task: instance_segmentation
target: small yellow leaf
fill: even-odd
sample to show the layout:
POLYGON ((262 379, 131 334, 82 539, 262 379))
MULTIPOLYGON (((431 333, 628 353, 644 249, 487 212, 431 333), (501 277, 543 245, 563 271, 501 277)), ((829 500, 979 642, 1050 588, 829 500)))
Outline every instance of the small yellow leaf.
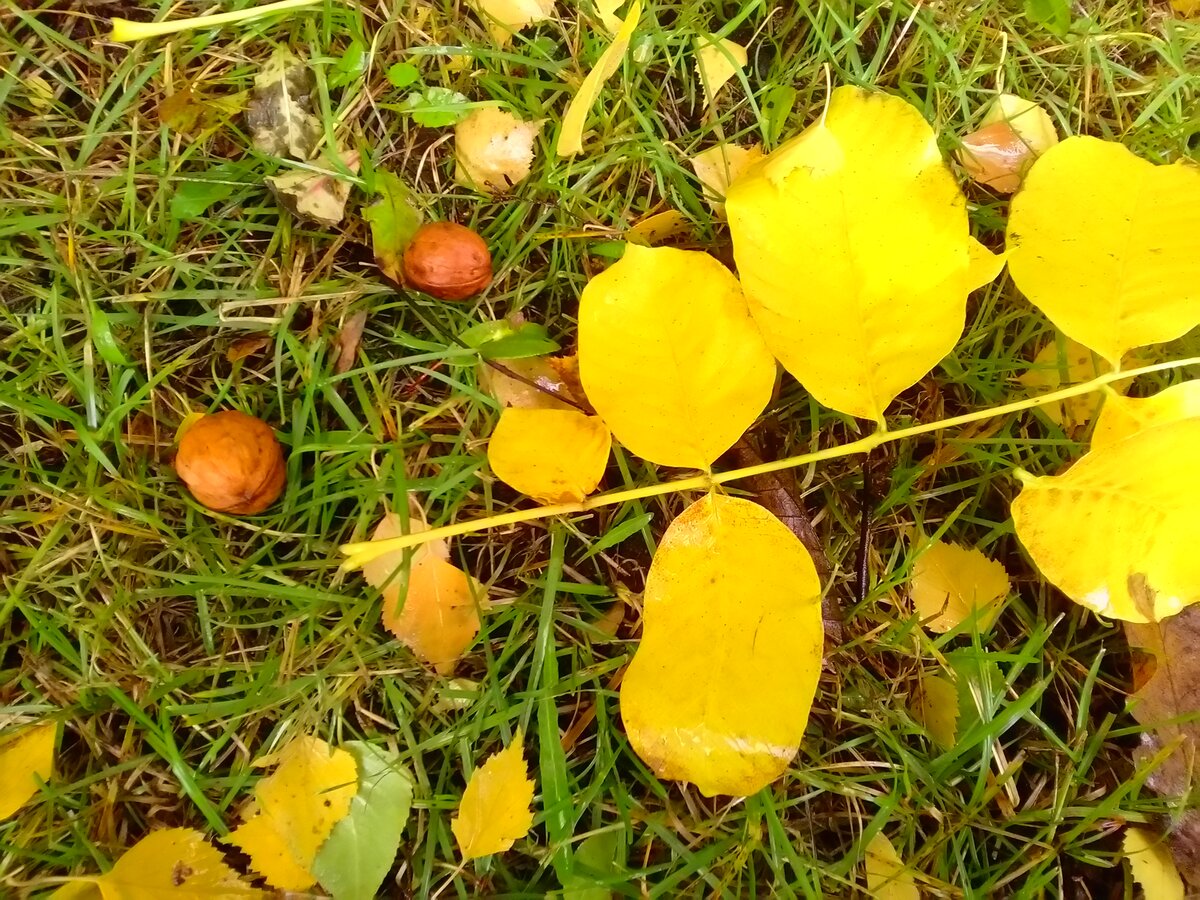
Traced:
POLYGON ((679 210, 670 209, 642 219, 632 226, 626 234, 630 241, 648 246, 652 246, 669 241, 674 238, 691 234, 691 223, 679 210))
POLYGON ((509 746, 492 756, 473 772, 465 790, 457 814, 451 822, 451 829, 458 842, 464 861, 508 850, 516 841, 527 834, 533 823, 532 805, 534 790, 523 755, 523 733, 518 730, 509 746))
POLYGON ((920 900, 920 893, 916 886, 910 871, 905 866, 889 839, 880 832, 874 836, 867 846, 865 853, 864 865, 868 892, 874 900, 920 900))
POLYGON ((706 101, 706 105, 710 105, 722 87, 738 72, 746 66, 748 57, 745 47, 730 40, 719 40, 709 34, 698 39, 696 53, 697 58, 696 69, 706 101))
POLYGON ((1091 449, 1098 449, 1115 443, 1138 432, 1158 425, 1189 418, 1200 417, 1200 379, 1193 379, 1167 388, 1148 398, 1129 398, 1119 395, 1109 396, 1102 409, 1091 438, 1091 449))
POLYGON ((938 540, 922 551, 914 566, 910 591, 913 604, 924 627, 936 633, 944 633, 958 626, 974 613, 978 613, 977 623, 981 631, 989 627, 999 612, 1000 604, 1009 593, 1010 585, 1008 574, 1001 564, 988 558, 976 548, 969 549, 938 540))
POLYGON ((971 259, 980 253, 969 233, 965 202, 939 151, 936 136, 918 110, 900 98, 844 86, 834 90, 825 116, 759 162, 729 186, 726 205, 738 268, 751 312, 773 353, 821 404, 852 415, 878 421, 896 395, 919 380, 952 349, 963 329, 968 292, 977 285, 981 267, 971 259))
POLYGON ((617 34, 623 22, 616 14, 617 9, 624 4, 625 0, 595 0, 596 11, 604 27, 612 34, 617 34))
MULTIPOLYGON (((431 556, 444 560, 449 560, 449 548, 445 539, 423 543, 412 549, 392 552, 374 559, 362 567, 363 578, 373 587, 385 591, 389 585, 397 582, 400 577, 399 573, 407 555, 410 567, 415 565, 421 560, 431 556)), ((417 534, 429 529, 418 509, 412 509, 409 516, 407 530, 403 527, 400 515, 388 512, 380 521, 371 537, 372 542, 394 538, 406 533, 417 534)))
POLYGON ((923 726, 937 745, 943 749, 951 749, 956 743, 959 710, 958 689, 952 681, 945 677, 933 675, 924 675, 920 682, 914 715, 923 726))
POLYGON ((534 152, 534 144, 541 127, 541 122, 523 122, 510 113, 491 107, 484 107, 473 111, 455 127, 456 182, 490 193, 506 191, 529 175, 534 152))
POLYGON ((1090 137, 1070 137, 1048 151, 1033 165, 1011 207, 1007 237, 1010 274, 1021 291, 1063 332, 1099 354, 1115 367, 1129 349, 1176 339, 1200 323, 1200 253, 1196 252, 1195 235, 1200 232, 1200 168, 1186 163, 1158 166, 1139 158, 1123 146, 1090 137))
POLYGON ((125 853, 108 873, 91 880, 105 900, 156 900, 160 898, 178 898, 182 900, 235 900, 239 898, 266 898, 265 893, 242 882, 236 872, 224 863, 222 854, 205 840, 201 833, 185 828, 171 828, 152 832, 125 853))
POLYGON ((1200 15, 1200 0, 1171 0, 1171 7, 1174 12, 1184 16, 1200 15))
POLYGON ((1200 417, 1155 426, 1115 443, 1093 449, 1062 475, 1042 477, 1024 476, 1025 486, 1010 508, 1018 537, 1044 576, 1070 598, 1104 616, 1132 622, 1158 621, 1200 601, 1200 554, 1195 551, 1195 518, 1200 502, 1200 417))
POLYGON ((694 782, 704 795, 751 795, 784 774, 803 737, 821 665, 823 637, 820 603, 821 589, 813 561, 796 536, 765 508, 746 500, 711 493, 687 508, 669 527, 653 560, 646 582, 642 640, 620 688, 620 711, 631 746, 659 778, 694 782))
POLYGON ((357 790, 357 767, 352 755, 312 736, 300 736, 270 758, 279 765, 273 774, 260 780, 255 788, 256 810, 253 816, 231 833, 227 840, 247 853, 254 868, 274 887, 298 891, 311 887, 316 881, 310 870, 318 850, 337 822, 348 814, 351 801, 357 790))
POLYGON ((512 487, 545 504, 580 502, 597 487, 604 474, 611 447, 611 435, 603 420, 574 410, 530 409, 509 408, 504 410, 488 444, 488 461, 496 476, 512 487))
POLYGON ((25 727, 0 739, 0 822, 14 814, 38 792, 40 783, 49 781, 53 774, 54 754, 58 728, 56 722, 43 722, 25 727))
POLYGON ((554 14, 555 0, 468 0, 488 29, 489 33, 498 44, 505 47, 511 40, 513 35, 528 26, 549 18, 554 14))
POLYGON ((383 624, 421 659, 431 664, 441 675, 452 672, 457 661, 474 640, 480 625, 478 609, 486 604, 487 600, 483 587, 459 568, 435 556, 428 556, 411 566, 406 586, 397 582, 384 589, 383 624))
MULTIPOLYGON (((1050 392, 1063 387, 1084 382, 1111 371, 1111 366, 1086 347, 1066 337, 1061 347, 1057 341, 1051 340, 1039 350, 1028 370, 1017 379, 1034 393, 1050 392)), ((1061 427, 1067 435, 1074 436, 1095 417, 1103 400, 1103 394, 1090 393, 1040 407, 1050 419, 1061 427)), ((1113 385, 1114 390, 1123 391, 1128 389, 1128 382, 1113 385)))
POLYGON ((1184 900, 1185 889, 1170 852, 1162 840, 1148 830, 1128 825, 1125 832, 1122 849, 1129 863, 1133 879, 1142 889, 1146 900, 1184 900))
POLYGON ((571 100, 564 114, 555 151, 558 156, 572 156, 582 151, 582 139, 586 116, 597 99, 603 84, 616 70, 627 49, 631 37, 640 17, 643 0, 631 0, 628 12, 612 42, 585 78, 577 93, 571 100))
POLYGON ((1010 94, 1001 93, 995 99, 981 123, 984 127, 1002 122, 1008 124, 1027 147, 1036 155, 1040 155, 1059 142, 1059 137, 1054 122, 1046 110, 1033 101, 1010 94))
POLYGON ((558 397, 563 396, 577 402, 583 399, 575 391, 570 378, 563 376, 564 358, 536 356, 516 359, 503 359, 494 361, 517 378, 484 362, 478 368, 480 387, 497 401, 503 408, 514 407, 525 409, 552 409, 567 410, 575 408, 558 397))
POLYGON ((761 146, 757 144, 746 147, 734 144, 720 144, 698 154, 689 160, 704 190, 704 199, 721 213, 724 209, 724 199, 730 185, 763 157, 761 146))
POLYGON ((743 434, 769 401, 777 367, 749 315, 738 281, 721 263, 702 252, 627 244, 623 257, 604 272, 592 278, 581 295, 579 316, 579 355, 582 383, 590 402, 616 437, 635 454, 661 465, 705 469, 743 434))
POLYGON ((1006 263, 1006 255, 992 253, 988 248, 972 237, 968 244, 968 259, 967 286, 969 290, 973 291, 988 285, 1000 274, 1006 263))

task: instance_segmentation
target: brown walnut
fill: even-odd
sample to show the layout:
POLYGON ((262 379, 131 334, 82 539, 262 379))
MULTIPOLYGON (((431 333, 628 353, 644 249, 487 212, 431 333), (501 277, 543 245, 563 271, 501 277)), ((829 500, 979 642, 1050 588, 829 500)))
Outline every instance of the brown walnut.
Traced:
POLYGON ((215 511, 238 514, 257 514, 269 507, 279 496, 284 486, 286 474, 283 452, 271 427, 259 419, 235 410, 227 410, 202 417, 186 431, 181 439, 175 462, 177 472, 198 502, 215 511))
POLYGON ((418 229, 405 251, 403 259, 403 275, 408 285, 443 300, 462 300, 480 292, 490 284, 492 277, 492 260, 486 244, 478 234, 470 229, 452 222, 434 222, 423 225, 418 229))

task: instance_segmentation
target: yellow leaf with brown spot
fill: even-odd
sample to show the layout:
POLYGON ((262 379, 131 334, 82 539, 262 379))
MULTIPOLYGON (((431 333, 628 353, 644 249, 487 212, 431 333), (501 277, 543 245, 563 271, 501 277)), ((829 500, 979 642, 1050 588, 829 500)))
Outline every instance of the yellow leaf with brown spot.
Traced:
POLYGON ((512 407, 504 410, 488 444, 488 461, 495 475, 510 486, 545 504, 580 502, 598 486, 606 468, 611 447, 611 433, 600 417, 587 415, 576 410, 524 409, 512 407))
POLYGON ((509 850, 516 841, 527 834, 533 823, 532 805, 534 790, 523 755, 523 732, 518 730, 509 746, 493 755, 472 773, 451 827, 465 861, 509 850))
POLYGON ((1098 449, 1115 443, 1140 431, 1159 425, 1190 418, 1200 417, 1200 379, 1194 379, 1174 385, 1146 398, 1130 398, 1118 395, 1108 397, 1102 409, 1091 438, 1091 449, 1098 449))
POLYGON ((1184 900, 1185 888, 1165 841, 1147 830, 1130 825, 1126 828, 1122 845, 1122 849, 1129 864, 1133 880, 1143 889, 1145 900, 1184 900))
POLYGON ((910 589, 912 601, 923 626, 936 633, 944 633, 957 627, 974 614, 980 631, 990 627, 1010 589, 1009 577, 1002 564, 988 558, 978 548, 967 548, 938 540, 922 550, 914 565, 910 589))
POLYGON ((348 814, 351 802, 357 790, 357 767, 352 755, 312 736, 300 736, 260 764, 278 764, 275 772, 259 781, 255 788, 255 813, 226 839, 247 853, 255 870, 263 875, 272 886, 286 890, 302 891, 317 882, 310 869, 319 849, 337 822, 348 814))
POLYGON ((691 233, 691 223, 679 210, 670 209, 643 218, 633 225, 625 235, 630 241, 649 246, 654 246, 691 233))
POLYGON ((1068 597, 1102 615, 1131 622, 1159 621, 1200 600, 1200 556, 1195 547, 1195 517, 1200 501, 1200 418, 1189 418, 1152 427, 1117 442, 1093 449, 1061 475, 1036 477, 1020 472, 1024 486, 1010 509, 1018 537, 1044 576, 1068 597))
POLYGON ((560 397, 577 402, 583 399, 576 390, 578 379, 569 371, 571 358, 556 358, 542 355, 515 359, 501 359, 493 361, 504 370, 485 362, 478 365, 479 386, 503 407, 516 407, 526 409, 554 409, 566 410, 575 408, 560 397))
POLYGON ((54 755, 58 727, 56 722, 40 722, 3 735, 0 739, 0 821, 9 818, 38 793, 40 783, 48 782, 53 775, 54 755))
POLYGON ((421 659, 431 664, 441 675, 452 672, 456 663, 473 641, 480 625, 478 610, 487 603, 486 593, 480 583, 452 564, 436 556, 428 556, 411 565, 406 583, 397 582, 384 589, 383 624, 421 659))
POLYGON ((642 640, 620 686, 620 712, 631 746, 659 778, 693 782, 704 795, 752 795, 782 775, 800 746, 814 695, 822 657, 821 587, 812 559, 796 536, 763 506, 741 499, 710 493, 686 509, 666 530, 650 568, 645 589, 642 640))
POLYGON ((569 103, 563 117, 555 151, 557 156, 573 156, 582 150, 583 131, 587 115, 599 96, 603 84, 617 69, 626 51, 641 14, 642 0, 631 0, 627 14, 611 43, 588 73, 580 87, 569 103))

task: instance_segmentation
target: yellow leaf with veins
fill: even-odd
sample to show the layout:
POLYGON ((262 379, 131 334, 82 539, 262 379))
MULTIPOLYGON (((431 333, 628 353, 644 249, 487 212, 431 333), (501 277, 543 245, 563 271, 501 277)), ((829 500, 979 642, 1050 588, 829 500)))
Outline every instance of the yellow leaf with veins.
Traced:
POLYGON ((597 99, 604 82, 615 72, 626 51, 641 14, 642 0, 631 0, 628 12, 612 42, 586 76, 578 91, 569 103, 563 117, 555 153, 559 156, 572 156, 582 151, 582 136, 587 115, 597 99))
POLYGON ((601 419, 575 410, 525 409, 512 407, 504 410, 488 444, 488 461, 496 476, 512 487, 545 504, 580 502, 597 487, 604 474, 611 446, 611 434, 601 419))
POLYGON ((621 683, 620 711, 631 746, 659 778, 694 782, 704 795, 751 795, 783 775, 801 743, 815 691, 822 658, 821 586, 811 557, 795 535, 765 508, 746 500, 711 493, 686 509, 667 529, 651 566, 646 582, 642 641, 621 683))
POLYGON ((958 626, 973 614, 977 614, 977 623, 980 630, 989 628, 999 611, 999 606, 1010 591, 1009 576, 1001 564, 988 558, 976 548, 966 548, 938 540, 922 551, 914 566, 910 590, 912 601, 923 626, 936 633, 944 633, 958 626))
POLYGON ((458 842, 464 861, 508 850, 516 841, 527 834, 533 823, 532 805, 534 790, 523 755, 523 734, 519 729, 509 746, 492 756, 481 766, 473 772, 462 797, 457 814, 451 822, 451 829, 458 842))
POLYGON ((1115 443, 1138 432, 1158 425, 1189 418, 1200 417, 1200 379, 1193 379, 1167 388, 1148 398, 1132 398, 1116 395, 1108 397, 1097 421, 1091 440, 1092 449, 1098 449, 1115 443))

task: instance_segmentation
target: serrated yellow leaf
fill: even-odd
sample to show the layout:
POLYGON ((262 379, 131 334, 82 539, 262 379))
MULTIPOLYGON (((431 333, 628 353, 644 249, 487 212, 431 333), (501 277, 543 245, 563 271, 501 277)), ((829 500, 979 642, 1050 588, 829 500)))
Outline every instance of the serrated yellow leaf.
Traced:
POLYGON ((582 138, 586 117, 599 95, 602 85, 616 70, 626 51, 641 14, 642 0, 631 0, 628 11, 612 42, 585 78, 578 91, 571 99, 564 114, 556 147, 556 156, 574 156, 582 150, 582 138))
MULTIPOLYGON (((449 560, 449 547, 445 540, 425 542, 410 550, 400 550, 381 556, 362 566, 362 574, 365 581, 373 587, 386 591, 389 585, 398 580, 406 557, 409 557, 409 567, 414 566, 423 559, 432 556, 445 560, 449 560)), ((411 510, 406 529, 402 526, 400 515, 388 512, 380 521, 371 537, 372 541, 388 540, 406 533, 416 534, 428 530, 428 526, 421 516, 419 510, 411 510)))
POLYGON ((772 352, 820 403, 849 414, 878 421, 897 394, 920 379, 952 349, 964 326, 967 295, 985 268, 971 259, 982 250, 970 238, 965 202, 938 149, 936 135, 916 108, 896 97, 843 86, 833 92, 826 116, 752 167, 729 187, 726 205, 738 268, 750 308, 772 352))
POLYGON ((302 736, 295 739, 271 758, 278 764, 274 773, 260 780, 255 788, 256 810, 253 816, 231 833, 227 840, 247 853, 255 870, 263 875, 272 886, 288 890, 305 890, 317 881, 309 871, 318 850, 337 822, 348 814, 351 801, 357 790, 357 767, 352 755, 312 736, 302 736))
POLYGON ((510 486, 545 504, 580 502, 597 487, 604 474, 611 447, 611 434, 601 418, 573 410, 533 409, 508 408, 504 410, 488 444, 488 461, 496 476, 510 486))
POLYGON ((1147 900, 1184 900, 1185 889, 1170 852, 1162 840, 1147 830, 1129 825, 1125 831, 1122 848, 1134 880, 1142 889, 1147 900))
POLYGON ((14 814, 38 792, 40 783, 49 781, 53 773, 54 755, 57 733, 57 724, 53 722, 43 722, 22 728, 14 733, 0 737, 0 822, 14 814))
POLYGON ((542 122, 523 122, 509 112, 492 107, 483 107, 472 112, 455 127, 456 182, 490 193, 505 192, 528 176, 534 155, 534 144, 542 126, 542 122))
MULTIPOLYGON (((1066 337, 1061 345, 1055 340, 1051 340, 1038 351, 1029 369, 1017 379, 1020 383, 1035 393, 1045 393, 1070 385, 1081 383, 1111 371, 1111 366, 1088 348, 1066 337)), ((1102 393, 1090 393, 1040 407, 1050 419, 1062 428, 1067 435, 1074 435, 1093 419, 1104 401, 1102 393)), ((1115 391, 1128 390, 1128 383, 1119 383, 1112 386, 1115 391)))
POLYGON ((724 213, 724 199, 730 185, 764 157, 759 143, 746 147, 734 144, 719 144, 694 156, 689 160, 703 188, 704 199, 718 212, 724 213))
POLYGON ((504 46, 510 42, 513 35, 528 26, 547 19, 553 15, 556 0, 469 0, 470 4, 475 10, 488 29, 490 35, 499 45, 504 46))
POLYGON ((975 612, 980 630, 988 629, 999 611, 999 606, 1010 590, 1009 575, 1001 564, 988 558, 976 548, 966 548, 938 540, 922 551, 914 566, 910 590, 912 601, 923 626, 936 633, 944 633, 958 626, 975 612))
POLYGON ((523 755, 523 732, 518 730, 509 746, 492 756, 471 775, 456 815, 451 823, 451 829, 459 845, 464 861, 508 850, 516 841, 527 834, 533 823, 532 805, 534 789, 523 755))
MULTIPOLYGON (((224 863, 222 854, 205 840, 203 835, 191 829, 172 828, 152 832, 127 851, 107 874, 90 879, 104 900, 230 900, 266 897, 265 893, 242 882, 236 872, 224 863)), ((79 896, 79 889, 72 885, 74 895, 79 896)))
POLYGON ((694 782, 704 795, 751 795, 784 774, 802 739, 814 695, 822 657, 821 586, 811 558, 795 535, 765 508, 743 499, 711 494, 691 505, 670 525, 659 546, 646 581, 642 642, 627 670, 620 689, 620 711, 631 746, 659 778, 694 782))
POLYGON ((1022 190, 1012 202, 1007 237, 1010 274, 1020 290, 1063 332, 1117 366, 1127 350, 1178 338, 1200 322, 1200 253, 1196 252, 1195 235, 1200 232, 1200 168, 1185 163, 1155 167, 1120 145, 1090 137, 1071 137, 1049 150, 1031 167, 1022 190))
POLYGON ((709 34, 697 39, 696 50, 696 71, 705 97, 706 105, 710 105, 722 87, 738 72, 746 67, 748 56, 744 46, 730 40, 719 40, 709 34))
POLYGON ((1188 605, 1200 601, 1200 555, 1195 548, 1195 517, 1200 501, 1200 417, 1156 426, 1113 444, 1091 450, 1062 476, 1028 477, 1011 510, 1017 535, 1044 576, 1073 600, 1105 616, 1132 622, 1156 621, 1175 614, 1188 605))
POLYGON ((452 672, 457 661, 472 643, 480 625, 478 610, 487 603, 486 594, 481 584, 454 565, 436 557, 428 557, 411 566, 406 585, 397 583, 384 590, 383 624, 419 658, 429 663, 442 675, 452 672))
POLYGON ((868 892, 874 900, 920 900, 920 893, 916 886, 910 871, 905 866, 889 839, 880 832, 874 836, 868 844, 865 852, 864 865, 868 892))
POLYGON ((1167 388, 1150 397, 1144 398, 1129 398, 1117 395, 1108 397, 1102 409, 1091 438, 1091 449, 1099 449, 1115 443, 1138 432, 1162 424, 1200 416, 1200 379, 1193 379, 1167 388))
POLYGON ((581 296, 579 318, 579 362, 583 387, 594 408, 615 435, 631 452, 660 465, 705 469, 740 437, 767 404, 775 381, 776 365, 749 315, 738 281, 721 263, 702 252, 627 244, 623 258, 588 283, 581 296))
POLYGON ((952 681, 945 677, 934 675, 926 675, 921 678, 913 714, 929 733, 935 744, 944 749, 951 749, 956 742, 959 711, 958 688, 952 681))

